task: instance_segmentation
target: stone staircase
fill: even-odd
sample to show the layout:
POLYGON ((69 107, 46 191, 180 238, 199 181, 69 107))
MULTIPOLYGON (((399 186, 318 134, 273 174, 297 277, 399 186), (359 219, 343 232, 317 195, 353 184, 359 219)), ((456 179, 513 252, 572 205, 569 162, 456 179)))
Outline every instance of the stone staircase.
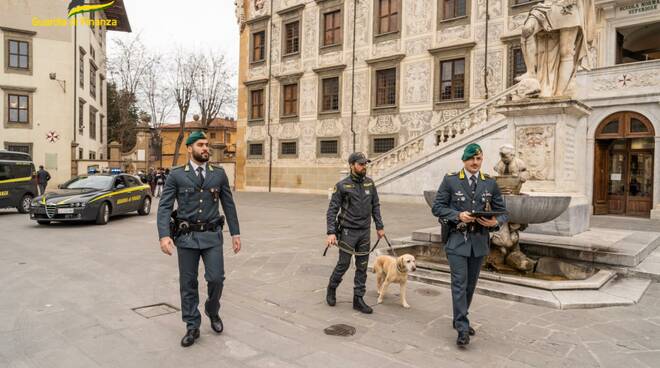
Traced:
POLYGON ((497 106, 508 101, 516 91, 518 87, 515 85, 498 93, 487 100, 467 109, 453 118, 430 128, 384 154, 373 158, 370 167, 370 174, 375 180, 377 185, 381 186, 408 174, 441 158, 456 148, 470 141, 474 141, 500 128, 498 125, 505 125, 504 117, 494 111, 497 106))

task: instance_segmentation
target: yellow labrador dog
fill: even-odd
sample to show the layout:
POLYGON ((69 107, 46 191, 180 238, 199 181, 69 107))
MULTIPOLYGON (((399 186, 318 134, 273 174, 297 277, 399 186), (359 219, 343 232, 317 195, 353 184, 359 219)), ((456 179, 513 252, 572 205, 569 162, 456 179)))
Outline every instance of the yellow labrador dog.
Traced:
POLYGON ((395 258, 391 256, 383 255, 379 256, 376 260, 373 267, 373 272, 376 273, 378 290, 379 294, 378 303, 382 303, 386 292, 389 285, 397 282, 400 286, 400 297, 401 303, 404 308, 411 308, 407 302, 406 297, 406 289, 408 272, 412 272, 416 270, 415 257, 409 254, 406 254, 395 258))

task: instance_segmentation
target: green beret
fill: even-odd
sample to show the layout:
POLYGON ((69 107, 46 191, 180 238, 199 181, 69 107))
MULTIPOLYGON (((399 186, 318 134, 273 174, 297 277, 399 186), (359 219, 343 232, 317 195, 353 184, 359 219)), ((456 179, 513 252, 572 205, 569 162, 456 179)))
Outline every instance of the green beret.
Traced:
POLYGON ((193 132, 192 132, 186 141, 186 146, 188 146, 194 144, 197 140, 202 139, 208 139, 203 131, 195 131, 193 132))
POLYGON ((466 161, 479 154, 482 153, 482 149, 479 145, 475 143, 471 143, 465 147, 462 157, 462 161, 466 161))

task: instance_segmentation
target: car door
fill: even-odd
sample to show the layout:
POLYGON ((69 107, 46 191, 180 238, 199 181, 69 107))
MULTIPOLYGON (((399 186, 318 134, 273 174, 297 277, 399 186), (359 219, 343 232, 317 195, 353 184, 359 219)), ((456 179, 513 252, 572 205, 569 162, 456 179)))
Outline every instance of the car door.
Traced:
POLYGON ((130 195, 129 190, 129 186, 125 176, 123 175, 118 175, 115 179, 113 186, 113 194, 115 210, 114 209, 113 214, 118 214, 125 213, 130 211, 130 206, 129 199, 130 195))
POLYGON ((127 175, 125 177, 131 190, 128 194, 129 194, 129 207, 128 211, 135 211, 139 209, 141 204, 143 191, 140 189, 142 185, 139 179, 133 176, 127 175))
POLYGON ((0 162, 0 208, 12 206, 11 190, 12 182, 9 181, 12 179, 11 170, 11 163, 7 162, 0 162))

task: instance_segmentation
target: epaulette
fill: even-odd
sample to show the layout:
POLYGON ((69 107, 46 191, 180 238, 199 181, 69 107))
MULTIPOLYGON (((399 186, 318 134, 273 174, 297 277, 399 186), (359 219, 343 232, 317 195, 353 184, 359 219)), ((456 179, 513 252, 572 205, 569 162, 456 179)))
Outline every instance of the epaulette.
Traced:
POLYGON ((483 175, 483 177, 487 179, 492 178, 489 174, 485 173, 481 174, 483 175))
POLYGON ((183 168, 185 165, 179 165, 177 166, 171 167, 170 169, 171 171, 174 170, 183 168))
POLYGON ((217 169, 225 171, 224 170, 224 168, 222 166, 214 164, 210 164, 212 165, 209 165, 210 169, 210 171, 213 171, 213 169, 217 169))
POLYGON ((448 176, 455 176, 459 174, 458 172, 451 172, 446 174, 448 176))

